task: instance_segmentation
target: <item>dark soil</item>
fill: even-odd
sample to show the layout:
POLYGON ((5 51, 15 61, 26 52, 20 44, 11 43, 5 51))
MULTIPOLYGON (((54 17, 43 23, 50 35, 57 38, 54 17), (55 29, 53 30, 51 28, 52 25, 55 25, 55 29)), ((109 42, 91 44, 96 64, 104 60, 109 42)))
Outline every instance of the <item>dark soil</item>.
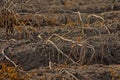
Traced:
MULTIPOLYGON (((2 9, 3 6, 7 7, 4 1, 1 0, 0 24, 0 51, 4 50, 5 54, 18 65, 27 73, 31 74, 36 73, 30 78, 33 80, 119 80, 120 78, 120 21, 120 0, 50 0, 52 1, 46 0, 28 0, 28 2, 24 0, 13 0, 13 4, 16 3, 15 7, 11 7, 10 10, 6 9, 2 9), (78 14, 79 10, 82 20, 81 22, 78 14), (53 69, 49 69, 51 64, 53 69), (51 40, 53 44, 49 42, 51 40), (54 34, 54 36, 50 36, 54 34)), ((0 58, 0 62, 6 62, 6 60, 1 53, 0 58)))

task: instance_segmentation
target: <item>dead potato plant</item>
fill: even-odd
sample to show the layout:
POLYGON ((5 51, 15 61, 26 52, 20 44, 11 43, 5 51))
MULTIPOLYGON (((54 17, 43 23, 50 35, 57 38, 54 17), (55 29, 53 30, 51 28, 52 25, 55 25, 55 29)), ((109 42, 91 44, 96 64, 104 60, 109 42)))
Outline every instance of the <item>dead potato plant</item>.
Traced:
MULTIPOLYGON (((57 34, 54 34, 50 36, 46 42, 47 45, 48 43, 55 47, 59 53, 60 53, 64 56, 67 57, 65 58, 69 60, 73 63, 71 64, 75 64, 79 65, 80 62, 81 64, 85 62, 84 61, 86 58, 87 54, 85 49, 82 49, 82 48, 88 48, 92 50, 93 52, 90 56, 89 61, 86 62, 90 63, 93 59, 95 54, 95 51, 94 46, 93 46, 89 44, 85 41, 81 42, 83 41, 80 42, 65 38, 57 34), (76 44, 75 45, 81 48, 81 50, 81 52, 75 53, 73 53, 73 55, 67 53, 63 53, 65 52, 61 50, 54 41, 53 41, 51 40, 55 40, 55 41, 59 39, 58 38, 64 41, 64 42, 68 42, 72 44, 72 45, 76 44), (75 56, 76 55, 77 54, 80 56, 77 60, 76 62, 73 58, 73 56, 75 56), (59 37, 56 39, 52 39, 55 37, 59 37)), ((75 50, 77 50, 76 48, 75 50)))

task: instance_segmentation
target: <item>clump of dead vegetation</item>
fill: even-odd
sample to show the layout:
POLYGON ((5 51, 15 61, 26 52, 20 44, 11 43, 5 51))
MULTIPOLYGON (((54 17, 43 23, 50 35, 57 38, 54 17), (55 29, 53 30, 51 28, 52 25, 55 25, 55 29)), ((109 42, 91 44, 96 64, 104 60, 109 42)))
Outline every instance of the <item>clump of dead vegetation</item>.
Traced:
MULTIPOLYGON (((21 15, 20 15, 13 10, 13 8, 18 4, 16 3, 14 4, 13 2, 8 0, 9 1, 5 1, 5 3, 2 3, 5 5, 1 6, 0 15, 0 28, 3 28, 4 29, 4 33, 6 36, 6 38, 10 38, 11 34, 13 36, 18 36, 20 38, 25 37, 23 38, 27 38, 31 37, 31 36, 36 30, 36 29, 29 25, 26 25, 26 23, 29 23, 24 21, 25 20, 21 21, 22 16, 21 18, 21 15)), ((26 16, 25 18, 27 18, 26 16)))

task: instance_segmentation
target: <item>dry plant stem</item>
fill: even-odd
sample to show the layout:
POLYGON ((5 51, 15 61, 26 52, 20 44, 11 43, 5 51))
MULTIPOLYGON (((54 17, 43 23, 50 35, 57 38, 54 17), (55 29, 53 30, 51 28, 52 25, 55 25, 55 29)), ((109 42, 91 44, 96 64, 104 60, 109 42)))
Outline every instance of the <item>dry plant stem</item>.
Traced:
POLYGON ((80 80, 71 73, 67 70, 66 69, 62 69, 60 73, 61 74, 65 72, 66 73, 75 79, 76 80, 80 80))
MULTIPOLYGON (((71 50, 68 56, 69 57, 73 54, 74 56, 73 51, 75 50, 71 50)), ((66 63, 68 60, 69 59, 66 59, 66 63)))
POLYGON ((77 63, 72 59, 68 57, 70 56, 68 56, 61 50, 50 40, 49 40, 45 43, 51 43, 60 53, 69 59, 70 59, 70 61, 76 64, 79 64, 77 63))
POLYGON ((79 64, 79 61, 81 65, 82 64, 86 54, 85 47, 82 47, 81 50, 81 52, 79 60, 77 61, 79 64))
POLYGON ((78 23, 82 29, 82 33, 84 36, 84 25, 80 12, 78 11, 79 12, 75 12, 73 13, 77 13, 79 18, 78 19, 78 23))
POLYGON ((22 71, 21 67, 20 67, 13 61, 7 56, 5 55, 5 51, 6 47, 4 50, 3 48, 1 52, 3 56, 4 58, 5 56, 5 60, 6 59, 13 64, 18 71, 23 72, 27 72, 23 70, 22 71))
POLYGON ((77 14, 78 13, 79 18, 81 22, 83 22, 80 12, 78 10, 77 14))
POLYGON ((17 68, 17 66, 14 61, 13 61, 7 56, 6 56, 4 51, 6 50, 4 48, 2 51, 2 55, 9 61, 17 68))
POLYGON ((27 0, 26 2, 25 0, 25 4, 29 3, 31 0, 27 0))
POLYGON ((86 52, 85 53, 85 48, 89 48, 93 50, 93 52, 91 56, 89 61, 87 62, 90 63, 92 61, 95 54, 95 50, 93 45, 90 45, 90 44, 86 42, 86 46, 81 47, 81 53, 80 58, 77 62, 76 60, 77 63, 81 61, 85 58, 86 52))
POLYGON ((100 31, 96 28, 94 28, 99 34, 100 37, 101 35, 100 31))
POLYGON ((88 25, 89 23, 89 18, 93 16, 94 17, 98 18, 102 20, 102 22, 104 22, 104 18, 103 18, 100 16, 93 14, 89 14, 91 15, 88 15, 87 19, 88 17, 88 25))
POLYGON ((108 32, 108 34, 111 34, 108 28, 104 23, 104 21, 105 21, 103 17, 93 14, 92 14, 88 15, 87 19, 88 17, 88 23, 87 21, 88 25, 90 21, 89 18, 92 17, 92 16, 102 20, 101 27, 105 27, 108 32))
POLYGON ((73 75, 73 74, 66 70, 63 71, 65 72, 69 75, 73 77, 75 80, 80 80, 78 78, 73 75))
POLYGON ((78 10, 78 13, 80 21, 80 25, 82 28, 82 33, 84 36, 84 25, 80 12, 78 10))
MULTIPOLYGON (((48 40, 51 44, 52 44, 57 48, 58 48, 58 51, 59 49, 52 41, 49 40, 54 36, 56 36, 65 41, 70 42, 79 46, 81 47, 85 46, 83 44, 79 44, 79 43, 72 40, 66 39, 63 37, 56 34, 54 34, 50 36, 48 40)), ((91 45, 86 42, 84 43, 88 45, 86 45, 87 48, 91 48, 93 51, 93 52, 91 56, 90 61, 92 60, 95 54, 95 51, 94 46, 91 45)), ((66 55, 68 59, 70 57, 66 55)), ((79 62, 81 60, 76 61, 79 62)), ((61 52, 61 49, 60 51, 58 52, 61 52)), ((84 55, 85 57, 85 52, 84 55)), ((74 62, 76 63, 75 60, 74 62)), ((84 58, 83 56, 82 58, 84 58)))
POLYGON ((52 69, 52 63, 53 62, 49 61, 49 68, 52 69))
POLYGON ((92 49, 93 51, 93 52, 88 63, 90 63, 92 61, 95 54, 95 50, 93 45, 91 45, 88 43, 85 44, 89 45, 87 47, 92 49))
MULTIPOLYGON (((66 33, 61 36, 63 37, 72 32, 74 30, 71 30, 66 33)), ((56 39, 57 42, 59 39, 56 39)), ((58 43, 58 45, 59 45, 59 44, 58 43)))
POLYGON ((39 34, 40 35, 36 36, 42 40, 42 36, 39 34))
POLYGON ((82 45, 83 47, 83 45, 76 41, 75 41, 68 39, 64 38, 64 37, 58 35, 58 34, 54 34, 52 35, 47 39, 49 40, 54 36, 56 36, 65 41, 70 42, 77 45, 81 47, 82 45))
POLYGON ((111 34, 109 29, 104 23, 103 27, 104 26, 108 32, 108 34, 111 34))

